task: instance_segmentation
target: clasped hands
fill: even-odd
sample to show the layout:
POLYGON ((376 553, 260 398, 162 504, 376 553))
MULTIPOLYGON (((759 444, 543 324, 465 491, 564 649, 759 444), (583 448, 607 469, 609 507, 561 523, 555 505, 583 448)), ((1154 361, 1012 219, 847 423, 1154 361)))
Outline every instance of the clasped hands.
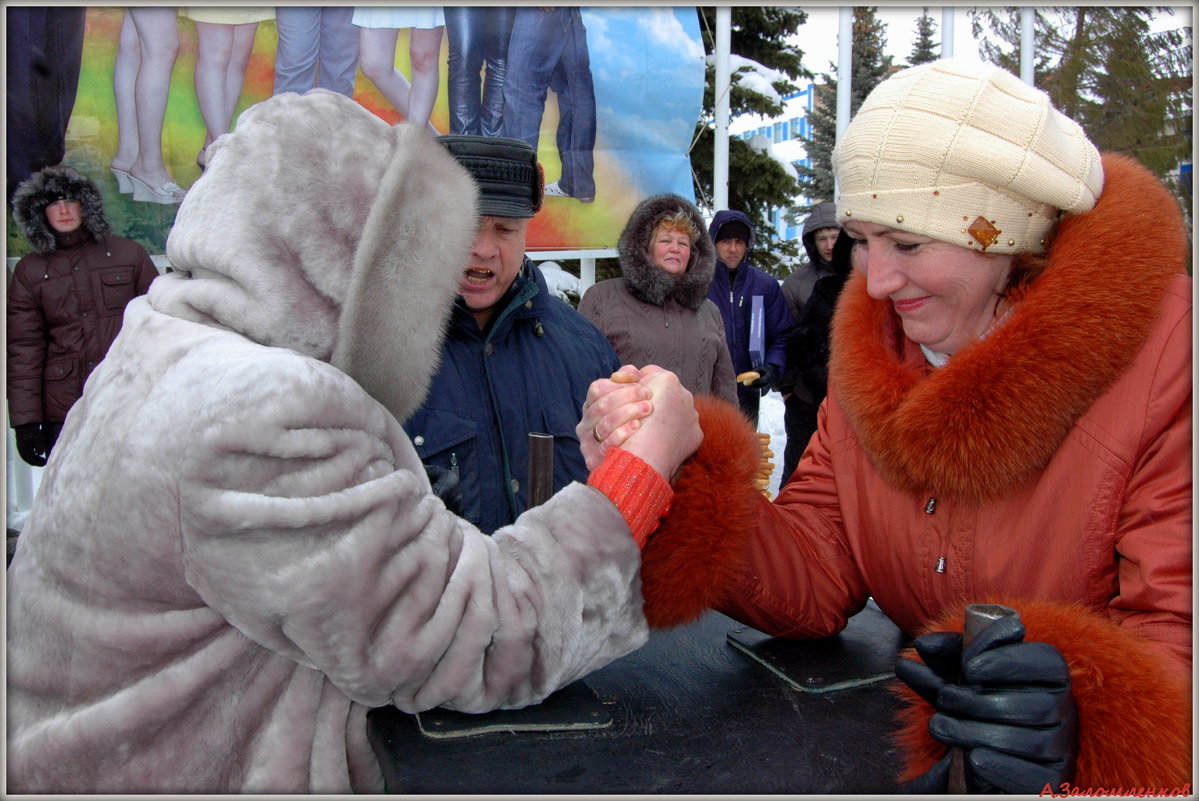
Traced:
POLYGON ((701 444, 703 435, 691 393, 683 387, 675 374, 656 365, 637 367, 625 364, 611 378, 595 380, 589 389, 576 430, 588 470, 595 470, 610 447, 620 447, 645 461, 669 482, 681 465, 701 444))

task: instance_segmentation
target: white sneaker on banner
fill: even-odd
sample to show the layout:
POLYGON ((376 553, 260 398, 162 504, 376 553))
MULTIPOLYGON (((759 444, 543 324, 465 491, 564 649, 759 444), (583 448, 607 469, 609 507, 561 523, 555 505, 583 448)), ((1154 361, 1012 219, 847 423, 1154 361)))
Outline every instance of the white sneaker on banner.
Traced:
MULTIPOLYGON (((559 184, 559 180, 546 185, 544 193, 546 197, 556 197, 567 198, 574 197, 563 190, 559 184)), ((582 203, 590 203, 594 201, 594 196, 575 198, 582 203)))

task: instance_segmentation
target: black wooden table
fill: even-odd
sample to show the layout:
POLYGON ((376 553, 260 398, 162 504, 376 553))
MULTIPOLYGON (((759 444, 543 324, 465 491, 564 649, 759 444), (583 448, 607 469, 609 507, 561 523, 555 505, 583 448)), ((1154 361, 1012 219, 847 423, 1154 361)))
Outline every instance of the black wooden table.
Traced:
POLYGON ((563 722, 562 731, 524 731, 520 712, 467 717, 435 710, 415 717, 389 707, 370 712, 369 734, 391 792, 433 794, 598 794, 895 793, 896 760, 890 737, 895 728, 896 704, 888 678, 903 635, 871 604, 837 637, 812 641, 776 641, 714 612, 689 625, 653 634, 645 646, 553 696, 531 715, 563 722), (466 736, 447 736, 464 721, 482 732, 466 736))

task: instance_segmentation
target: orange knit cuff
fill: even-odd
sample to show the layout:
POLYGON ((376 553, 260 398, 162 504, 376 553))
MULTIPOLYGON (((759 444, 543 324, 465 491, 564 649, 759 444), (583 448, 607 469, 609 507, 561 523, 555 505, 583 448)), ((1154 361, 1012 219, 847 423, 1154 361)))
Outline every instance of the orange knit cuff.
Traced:
POLYGON ((613 447, 609 449, 601 463, 590 475, 587 483, 605 494, 616 506, 626 521, 638 546, 642 549, 662 518, 669 510, 674 493, 667 481, 645 461, 625 450, 613 447))

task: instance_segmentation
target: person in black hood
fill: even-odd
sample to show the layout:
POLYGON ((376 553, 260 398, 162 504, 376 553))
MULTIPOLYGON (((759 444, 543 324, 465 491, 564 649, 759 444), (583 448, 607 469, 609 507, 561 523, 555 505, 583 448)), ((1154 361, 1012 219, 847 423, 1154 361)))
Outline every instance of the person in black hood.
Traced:
POLYGON ((23 256, 14 269, 7 300, 7 393, 9 416, 21 458, 33 467, 45 465, 70 408, 80 396, 87 377, 105 355, 120 329, 126 303, 146 292, 158 272, 143 246, 111 233, 104 216, 101 193, 88 178, 68 166, 54 166, 42 169, 20 185, 13 197, 13 220, 36 252, 23 256))
POLYGON ((795 271, 783 281, 781 288, 795 325, 788 338, 786 369, 778 388, 784 399, 785 409, 784 423, 787 436, 780 484, 787 482, 817 426, 817 410, 826 393, 829 324, 840 290, 849 274, 848 252, 849 244, 837 223, 835 202, 825 202, 814 206, 804 224, 801 238, 810 262, 795 271))
POLYGON ((834 202, 825 202, 814 205, 803 225, 801 240, 809 260, 801 265, 784 280, 781 286, 793 321, 798 320, 817 280, 833 273, 832 251, 842 227, 836 222, 836 208, 834 202))
POLYGON ((831 323, 841 291, 852 271, 851 259, 852 239, 841 230, 833 246, 830 263, 831 270, 817 278, 793 328, 787 347, 787 366, 791 382, 785 400, 784 424, 787 436, 780 487, 787 483, 817 427, 818 410, 827 393, 828 367, 831 323))

